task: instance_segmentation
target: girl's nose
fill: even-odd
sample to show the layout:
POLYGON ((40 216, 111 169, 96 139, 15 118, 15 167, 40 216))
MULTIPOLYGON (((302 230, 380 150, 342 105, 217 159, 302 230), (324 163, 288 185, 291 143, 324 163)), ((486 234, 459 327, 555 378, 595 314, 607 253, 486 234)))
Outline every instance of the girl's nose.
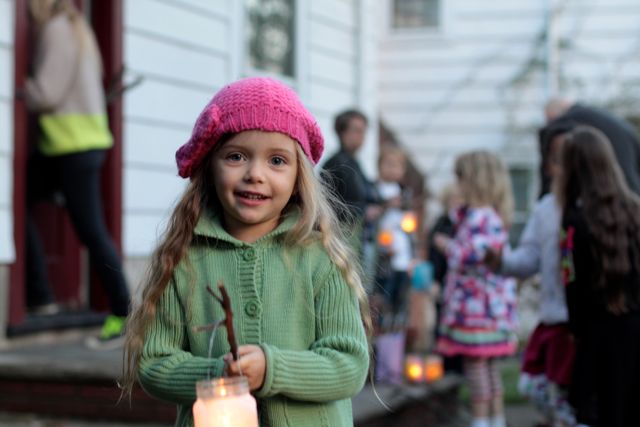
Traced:
POLYGON ((247 167, 244 178, 245 182, 263 182, 264 178, 263 167, 257 163, 259 162, 247 162, 247 167))

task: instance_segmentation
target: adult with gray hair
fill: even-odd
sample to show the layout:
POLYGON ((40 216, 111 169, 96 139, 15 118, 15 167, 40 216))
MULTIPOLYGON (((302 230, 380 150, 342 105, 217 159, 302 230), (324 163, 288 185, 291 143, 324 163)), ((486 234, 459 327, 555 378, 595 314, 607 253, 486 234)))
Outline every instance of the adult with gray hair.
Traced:
MULTIPOLYGON (((545 115, 547 119, 547 124, 540 132, 540 147, 543 166, 549 153, 549 149, 554 138, 573 129, 578 125, 587 125, 602 131, 611 143, 614 153, 626 179, 628 185, 635 194, 640 194, 640 140, 636 131, 631 123, 616 115, 603 109, 574 102, 566 98, 557 97, 549 100, 545 106, 545 115)), ((541 167, 541 196, 550 191, 550 178, 545 170, 541 167)))

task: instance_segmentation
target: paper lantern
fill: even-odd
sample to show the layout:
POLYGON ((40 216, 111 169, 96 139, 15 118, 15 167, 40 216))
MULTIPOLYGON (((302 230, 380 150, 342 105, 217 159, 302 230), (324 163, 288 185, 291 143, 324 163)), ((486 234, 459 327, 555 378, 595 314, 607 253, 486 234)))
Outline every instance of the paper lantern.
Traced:
POLYGON ((383 230, 379 232, 378 237, 378 241, 379 245, 385 247, 389 247, 392 245, 393 241, 393 233, 387 230, 383 230))
POLYGON ((444 374, 443 362, 441 357, 437 355, 430 355, 426 357, 424 366, 425 380, 428 382, 433 382, 438 380, 442 378, 444 374))
POLYGON ((413 233, 416 231, 417 227, 417 219, 415 215, 411 212, 406 212, 408 213, 405 213, 401 221, 401 227, 404 232, 409 233, 413 233))
POLYGON ((249 387, 246 377, 225 377, 216 379, 199 381, 196 385, 197 400, 193 406, 194 427, 258 427, 257 405, 255 399, 249 392, 249 387))
POLYGON ((424 382, 424 361, 422 357, 418 355, 407 355, 405 359, 405 376, 408 381, 415 383, 424 382))

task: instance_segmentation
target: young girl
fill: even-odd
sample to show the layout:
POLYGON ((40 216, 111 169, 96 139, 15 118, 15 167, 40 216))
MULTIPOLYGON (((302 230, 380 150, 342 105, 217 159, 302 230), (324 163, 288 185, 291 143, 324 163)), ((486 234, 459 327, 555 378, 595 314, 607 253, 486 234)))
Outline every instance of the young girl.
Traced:
POLYGON ((378 164, 379 172, 379 178, 375 185, 385 209, 378 221, 378 231, 383 237, 378 239, 378 268, 384 271, 378 279, 389 309, 389 321, 391 326, 401 313, 401 309, 406 301, 405 295, 408 282, 408 271, 413 258, 413 250, 411 236, 403 230, 401 224, 405 214, 404 208, 406 204, 401 183, 406 171, 406 157, 403 151, 397 147, 383 147, 380 152, 378 164))
POLYGON ((640 199, 631 192, 615 159, 611 145, 603 133, 591 127, 578 126, 566 137, 561 157, 562 166, 556 189, 562 213, 563 242, 561 246, 563 277, 565 281, 570 328, 575 338, 576 357, 569 397, 576 409, 578 422, 590 425, 616 427, 640 425, 640 414, 637 407, 640 384, 640 199))
POLYGON ((499 250, 507 241, 508 236, 506 226, 509 222, 513 204, 509 176, 503 163, 494 155, 485 151, 475 151, 460 156, 455 163, 455 171, 464 206, 459 209, 454 239, 438 233, 433 242, 447 257, 448 265, 437 349, 446 356, 460 355, 464 356, 464 367, 471 391, 473 419, 472 427, 505 427, 500 374, 495 362, 496 357, 510 355, 515 352, 516 346, 514 339, 516 294, 514 280, 495 274, 482 263, 488 248, 499 250))
POLYGON ((354 257, 342 235, 325 191, 312 172, 312 165, 317 163, 323 151, 323 138, 317 124, 292 90, 270 78, 247 78, 224 87, 205 108, 196 122, 191 138, 176 154, 179 174, 191 181, 174 211, 166 235, 154 255, 141 303, 131 315, 127 334, 125 384, 129 392, 137 378, 148 393, 179 405, 176 426, 192 425, 191 406, 195 399, 195 382, 208 377, 244 374, 259 404, 260 422, 262 426, 352 426, 351 397, 359 391, 367 375, 369 356, 361 309, 366 307, 360 275, 351 261, 354 257), (232 304, 239 361, 231 361, 225 331, 217 331, 212 354, 208 358, 209 334, 194 331, 194 327, 224 319, 224 311, 205 289, 221 281, 226 285, 232 304))

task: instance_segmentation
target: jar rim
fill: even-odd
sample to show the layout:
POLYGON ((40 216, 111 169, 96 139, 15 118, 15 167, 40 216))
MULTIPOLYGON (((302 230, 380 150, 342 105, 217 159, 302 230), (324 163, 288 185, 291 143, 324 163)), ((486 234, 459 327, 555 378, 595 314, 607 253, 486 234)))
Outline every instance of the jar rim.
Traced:
POLYGON ((196 393, 198 398, 224 397, 227 396, 235 396, 248 393, 249 389, 247 377, 243 376, 237 376, 235 377, 223 377, 201 380, 196 382, 196 393))

